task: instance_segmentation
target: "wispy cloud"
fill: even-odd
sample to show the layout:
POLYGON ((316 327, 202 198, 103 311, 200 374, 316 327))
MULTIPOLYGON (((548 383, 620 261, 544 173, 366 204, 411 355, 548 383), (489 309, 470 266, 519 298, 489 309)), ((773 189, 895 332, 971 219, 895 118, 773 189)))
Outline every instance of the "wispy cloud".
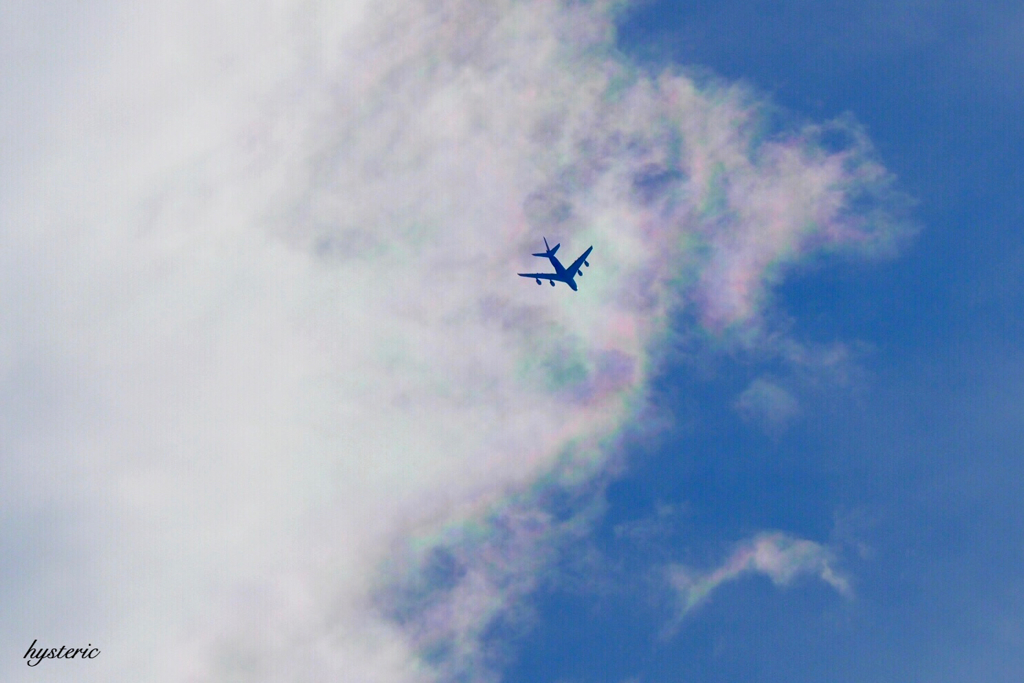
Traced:
MULTIPOLYGON (((816 126, 767 136, 759 103, 741 87, 700 87, 682 74, 647 77, 613 50, 611 3, 411 1, 384 3, 104 4, 87 32, 37 16, 37 34, 75 46, 82 58, 56 65, 24 53, 41 118, 4 119, 4 139, 19 139, 18 168, 2 175, 0 278, 0 485, 7 561, 14 569, 3 586, 5 650, 23 642, 103 642, 104 658, 73 672, 74 680, 289 680, 299 676, 365 681, 427 681, 455 668, 486 669, 478 651, 481 631, 529 589, 553 539, 585 526, 548 499, 601 473, 616 431, 636 415, 673 311, 688 311, 708 335, 758 335, 766 293, 788 268, 823 250, 882 251, 900 227, 883 213, 857 209, 891 182, 860 136, 840 151, 824 151, 816 126), (538 287, 516 276, 544 234, 571 252, 596 247, 579 293, 538 287)), ((0 100, 25 88, 5 71, 0 100)), ((19 662, 0 669, 13 681, 19 662)))
POLYGON ((758 422, 769 431, 779 430, 800 413, 800 406, 796 398, 783 387, 767 378, 757 378, 742 392, 736 401, 735 406, 744 417, 758 422))
POLYGON ((776 585, 785 586, 801 576, 817 578, 830 585, 843 595, 852 595, 848 579, 834 569, 835 558, 829 549, 812 541, 795 538, 780 532, 761 533, 752 539, 739 543, 727 560, 719 568, 706 572, 699 572, 677 565, 668 568, 669 582, 679 595, 679 618, 684 616, 707 600, 719 586, 749 574, 758 573, 768 576, 776 585))

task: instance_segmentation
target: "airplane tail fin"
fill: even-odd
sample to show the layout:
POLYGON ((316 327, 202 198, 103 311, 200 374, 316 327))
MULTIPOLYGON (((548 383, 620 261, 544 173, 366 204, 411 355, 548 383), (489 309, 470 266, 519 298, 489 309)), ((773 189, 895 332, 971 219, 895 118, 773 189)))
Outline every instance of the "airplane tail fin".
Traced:
POLYGON ((538 257, 549 257, 554 255, 557 251, 561 244, 557 244, 552 248, 550 247, 545 236, 544 240, 546 251, 541 253, 537 253, 531 254, 538 257))

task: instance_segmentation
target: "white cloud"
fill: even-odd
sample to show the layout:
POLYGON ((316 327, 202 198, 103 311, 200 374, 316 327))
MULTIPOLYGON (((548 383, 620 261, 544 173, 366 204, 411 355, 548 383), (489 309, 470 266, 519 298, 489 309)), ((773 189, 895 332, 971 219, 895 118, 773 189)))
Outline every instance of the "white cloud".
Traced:
POLYGON ((696 572, 680 565, 673 565, 668 568, 669 582, 679 594, 679 614, 680 618, 708 599, 713 591, 723 584, 752 573, 758 573, 768 576, 776 585, 785 586, 801 576, 815 577, 830 585, 843 595, 849 596, 851 592, 848 579, 834 569, 835 559, 832 552, 826 547, 809 540, 795 538, 780 532, 765 532, 739 544, 719 568, 705 572, 696 572))
POLYGON ((769 431, 782 428, 789 422, 800 414, 800 405, 794 396, 785 388, 766 378, 757 378, 743 391, 737 399, 735 405, 743 416, 761 423, 769 431))
MULTIPOLYGON (((495 614, 507 610, 543 561, 545 544, 565 526, 540 514, 530 494, 508 500, 557 465, 556 480, 582 482, 602 467, 602 443, 634 411, 671 307, 690 308, 713 332, 756 324, 763 290, 777 279, 778 267, 820 246, 861 245, 886 237, 891 226, 859 223, 843 203, 885 176, 856 149, 829 156, 795 139, 753 140, 756 105, 740 90, 700 92, 686 77, 649 79, 618 62, 609 47, 610 23, 603 5, 542 2, 98 4, 89 22, 29 13, 29 26, 6 20, 0 43, 17 45, 24 69, 4 69, 0 102, 31 91, 31 117, 4 110, 3 140, 18 141, 0 179, 0 496, 6 566, 4 652, 25 650, 34 638, 45 646, 97 644, 102 658, 59 668, 40 664, 64 680, 431 680, 443 667, 480 666, 478 635, 495 614), (382 608, 385 566, 402 564, 403 546, 438 542, 461 548, 458 579, 438 601, 400 620, 382 608), (562 241, 563 254, 594 244, 592 267, 576 294, 514 277, 544 235, 562 241), (440 665, 424 655, 424 630, 440 634, 463 649, 440 665), (46 46, 73 45, 74 60, 5 39, 15 31, 33 31, 46 46), (459 525, 482 519, 478 538, 459 525)), ((23 661, 5 659, 4 680, 24 680, 23 661)))

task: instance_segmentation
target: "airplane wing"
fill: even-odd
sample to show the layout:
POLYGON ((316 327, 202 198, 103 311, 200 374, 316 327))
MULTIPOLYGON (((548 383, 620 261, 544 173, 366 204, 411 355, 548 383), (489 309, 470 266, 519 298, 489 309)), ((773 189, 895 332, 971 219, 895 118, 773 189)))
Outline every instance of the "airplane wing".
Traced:
POLYGON ((589 255, 592 252, 593 248, 591 245, 579 258, 577 258, 566 270, 569 274, 574 275, 578 272, 580 267, 586 260, 589 255))
POLYGON ((556 274, 546 273, 519 273, 518 275, 522 277, 527 277, 537 279, 544 279, 560 281, 556 274))

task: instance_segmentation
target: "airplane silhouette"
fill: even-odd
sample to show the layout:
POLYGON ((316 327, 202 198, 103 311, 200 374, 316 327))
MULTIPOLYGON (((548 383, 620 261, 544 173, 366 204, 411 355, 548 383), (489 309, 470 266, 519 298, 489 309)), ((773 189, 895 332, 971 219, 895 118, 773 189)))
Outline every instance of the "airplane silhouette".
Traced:
POLYGON ((518 276, 534 278, 539 286, 542 279, 547 279, 553 288, 556 282, 562 282, 566 284, 574 291, 579 290, 575 281, 576 276, 582 276, 581 266, 590 267, 587 258, 594 247, 590 247, 566 269, 555 256, 560 244, 556 244, 553 248, 549 247, 545 236, 544 240, 546 251, 532 254, 533 256, 548 258, 555 269, 556 273, 519 273, 518 276))

